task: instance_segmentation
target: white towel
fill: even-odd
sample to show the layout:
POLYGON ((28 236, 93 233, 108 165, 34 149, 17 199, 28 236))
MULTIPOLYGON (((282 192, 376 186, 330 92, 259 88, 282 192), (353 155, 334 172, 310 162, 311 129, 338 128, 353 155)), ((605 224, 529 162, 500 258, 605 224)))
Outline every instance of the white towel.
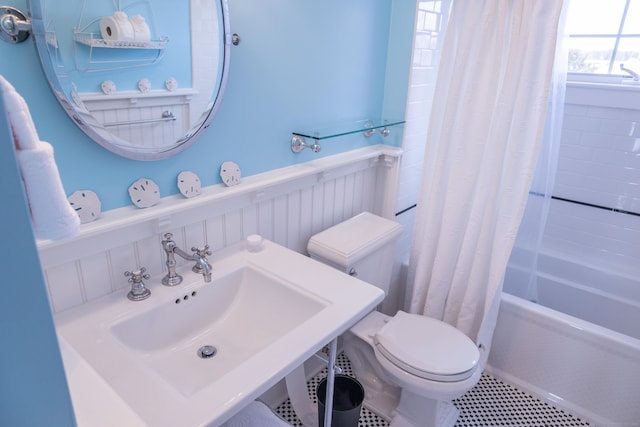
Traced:
POLYGON ((46 239, 55 240, 73 237, 77 233, 80 223, 80 218, 71 206, 67 199, 54 158, 53 148, 49 143, 40 141, 38 136, 25 100, 18 94, 10 83, 0 75, 0 87, 1 97, 8 115, 9 123, 13 134, 17 157, 30 208, 32 223, 35 235, 39 239, 46 239))
POLYGON ((270 410, 264 403, 258 401, 254 401, 246 407, 240 412, 232 417, 232 418, 222 425, 222 427, 291 427, 291 425, 281 419, 270 410))

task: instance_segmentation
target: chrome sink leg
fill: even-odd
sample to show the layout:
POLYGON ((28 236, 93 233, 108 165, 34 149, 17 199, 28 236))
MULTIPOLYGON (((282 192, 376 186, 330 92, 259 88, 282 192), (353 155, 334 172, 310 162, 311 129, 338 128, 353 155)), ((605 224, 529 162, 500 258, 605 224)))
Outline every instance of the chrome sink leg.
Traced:
POLYGON ((324 426, 332 426, 332 418, 333 400, 335 379, 337 351, 337 338, 336 338, 329 343, 329 354, 327 378, 327 383, 325 403, 324 426))

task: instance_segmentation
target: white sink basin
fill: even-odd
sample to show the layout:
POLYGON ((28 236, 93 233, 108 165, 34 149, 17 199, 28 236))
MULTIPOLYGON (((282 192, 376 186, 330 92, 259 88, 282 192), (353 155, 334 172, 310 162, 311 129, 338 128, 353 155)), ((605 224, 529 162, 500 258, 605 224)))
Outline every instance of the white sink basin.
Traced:
POLYGON ((110 331, 124 346, 136 353, 136 357, 155 371, 184 395, 188 396, 219 378, 287 333, 294 327, 304 322, 328 305, 327 301, 296 287, 284 279, 273 276, 258 267, 245 265, 222 276, 218 276, 209 284, 185 291, 175 299, 164 302, 150 309, 136 313, 114 323, 110 331))
MULTIPOLYGON (((209 257, 214 269, 212 281, 204 284, 201 276, 191 272, 188 265, 183 268, 184 283, 173 288, 162 286, 158 276, 145 281, 153 293, 148 300, 133 302, 126 298, 127 289, 55 315, 56 326, 64 348, 73 353, 73 360, 81 360, 144 424, 156 426, 218 426, 272 386, 276 382, 375 307, 384 298, 381 290, 269 241, 264 241, 260 251, 248 252, 243 243, 219 252, 209 257)), ((75 388, 69 370, 73 368, 66 358, 65 363, 72 393, 93 392, 75 388)))

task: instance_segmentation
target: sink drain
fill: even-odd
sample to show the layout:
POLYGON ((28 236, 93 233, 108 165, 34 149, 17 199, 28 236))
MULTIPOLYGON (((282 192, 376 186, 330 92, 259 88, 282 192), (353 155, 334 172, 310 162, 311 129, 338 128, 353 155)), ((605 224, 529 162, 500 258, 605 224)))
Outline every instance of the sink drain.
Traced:
POLYGON ((214 357, 216 355, 217 351, 216 347, 209 345, 204 345, 198 349, 197 353, 200 358, 206 359, 214 357))

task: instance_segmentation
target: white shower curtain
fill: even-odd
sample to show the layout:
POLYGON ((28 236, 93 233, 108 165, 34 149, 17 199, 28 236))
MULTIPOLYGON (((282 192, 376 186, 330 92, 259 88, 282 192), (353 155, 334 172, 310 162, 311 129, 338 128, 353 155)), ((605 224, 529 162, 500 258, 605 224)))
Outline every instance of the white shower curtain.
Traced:
POLYGON ((459 329, 488 351, 496 319, 503 276, 527 199, 543 129, 556 43, 562 0, 454 0, 445 38, 427 138, 424 168, 416 215, 409 267, 407 306, 409 311, 441 319, 459 329))

